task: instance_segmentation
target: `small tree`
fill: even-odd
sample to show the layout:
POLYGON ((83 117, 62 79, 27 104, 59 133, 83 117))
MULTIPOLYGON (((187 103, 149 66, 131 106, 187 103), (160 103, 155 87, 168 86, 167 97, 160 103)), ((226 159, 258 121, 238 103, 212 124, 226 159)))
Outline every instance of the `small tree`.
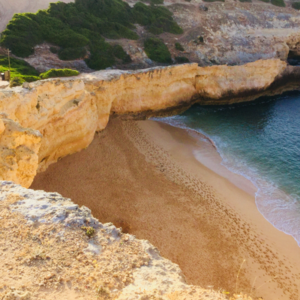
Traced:
POLYGON ((178 42, 175 43, 175 48, 180 51, 184 51, 184 49, 182 45, 178 42))

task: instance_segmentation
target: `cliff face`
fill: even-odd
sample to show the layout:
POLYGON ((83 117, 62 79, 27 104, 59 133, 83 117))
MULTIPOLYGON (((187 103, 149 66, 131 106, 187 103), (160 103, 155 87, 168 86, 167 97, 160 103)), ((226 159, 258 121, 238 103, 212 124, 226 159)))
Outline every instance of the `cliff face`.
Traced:
POLYGON ((104 119, 104 112, 106 118, 102 125, 102 129, 106 124, 110 114, 118 114, 116 115, 129 114, 133 115, 149 111, 158 111, 177 106, 190 101, 196 94, 195 79, 198 67, 197 64, 188 64, 171 67, 148 69, 134 72, 124 71, 114 71, 98 72, 84 76, 84 81, 88 91, 93 93, 97 100, 99 116, 104 119))
POLYGON ((17 121, 25 128, 32 128, 39 131, 43 137, 41 146, 39 152, 39 162, 41 170, 52 161, 56 161, 61 157, 75 152, 88 146, 92 140, 97 126, 97 109, 93 98, 84 88, 84 84, 82 80, 75 79, 66 81, 54 80, 37 82, 34 86, 27 86, 27 88, 18 88, 1 92, 0 97, 0 111, 6 112, 11 119, 17 121))
POLYGON ((17 123, 12 120, 8 119, 6 115, 2 113, 0 116, 0 180, 4 180, 8 179, 19 183, 24 186, 29 186, 36 174, 38 166, 38 154, 42 139, 42 135, 37 130, 27 129, 22 127, 17 123))
MULTIPOLYGON (((175 0, 168 8, 174 13, 175 18, 178 23, 184 30, 184 34, 177 39, 184 47, 190 61, 197 62, 202 66, 208 66, 211 64, 224 64, 239 65, 258 60, 263 59, 279 58, 285 60, 288 58, 289 53, 300 42, 299 29, 300 23, 299 12, 291 7, 291 1, 285 0, 286 7, 278 7, 271 4, 260 1, 252 1, 251 3, 229 0, 223 3, 217 2, 202 2, 194 0, 186 4, 175 0), (203 42, 199 42, 199 36, 203 36, 203 42)), ((171 37, 166 41, 171 45, 171 37)))
POLYGON ((279 60, 261 60, 255 62, 246 64, 241 66, 217 66, 198 68, 196 79, 196 87, 199 97, 199 103, 205 105, 213 105, 230 104, 249 101, 256 99, 261 96, 277 93, 290 89, 294 82, 293 78, 291 78, 291 71, 296 76, 298 68, 292 67, 287 67, 286 62, 279 60), (274 86, 276 82, 278 85, 274 86))
MULTIPOLYGON (((13 120, 18 121, 23 127, 37 129, 43 136, 39 154, 39 171, 45 170, 49 165, 62 157, 84 149, 90 144, 97 130, 103 130, 107 125, 110 114, 133 114, 150 110, 159 110, 180 105, 183 102, 188 102, 196 92, 195 86, 196 64, 155 69, 132 73, 123 71, 108 71, 86 74, 76 78, 58 79, 53 79, 27 84, 22 88, 18 88, 0 91, 0 111, 5 112, 13 120)), ((5 180, 13 180, 10 176, 5 180)), ((29 186, 30 182, 24 185, 29 186)), ((21 183, 19 180, 13 181, 21 183)))
MULTIPOLYGON (((1 179, 10 180, 29 188, 37 170, 42 171, 60 158, 86 148, 92 142, 95 132, 105 129, 111 115, 117 115, 123 118, 134 118, 141 119, 163 113, 171 113, 180 109, 185 109, 197 102, 201 104, 228 104, 256 99, 260 96, 277 93, 297 87, 300 76, 299 67, 287 67, 286 63, 279 60, 265 60, 234 67, 218 66, 201 68, 194 64, 179 65, 170 67, 148 69, 134 72, 115 70, 103 71, 87 74, 72 78, 52 79, 31 83, 26 83, 21 87, 0 91, 0 111, 7 114, 6 124, 14 124, 14 130, 24 137, 20 140, 18 134, 6 138, 8 130, 2 132, 0 136, 0 144, 9 149, 14 149, 12 163, 13 167, 2 172, 1 179), (20 162, 20 147, 27 148, 26 153, 22 152, 26 160, 27 168, 21 166, 25 165, 24 161, 20 162), (19 126, 12 122, 19 122, 19 126), (22 172, 17 172, 22 167, 22 172), (38 132, 42 134, 42 140, 38 132)), ((1 159, 4 166, 7 160, 3 154, 1 159)))

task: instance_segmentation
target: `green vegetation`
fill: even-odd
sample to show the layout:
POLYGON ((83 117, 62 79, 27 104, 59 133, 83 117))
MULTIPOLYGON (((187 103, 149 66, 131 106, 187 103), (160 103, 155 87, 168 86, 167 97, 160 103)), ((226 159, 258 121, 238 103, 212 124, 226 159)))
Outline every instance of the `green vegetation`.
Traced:
POLYGON ((87 65, 91 68, 97 70, 104 69, 111 66, 115 63, 115 58, 113 54, 112 47, 110 44, 104 42, 100 41, 94 41, 90 46, 91 55, 90 56, 86 61, 87 65))
MULTIPOLYGON (((11 77, 10 86, 13 87, 21 85, 25 82, 31 82, 36 81, 41 79, 45 79, 53 77, 64 77, 75 76, 79 75, 79 71, 68 69, 52 69, 46 72, 41 74, 35 69, 26 62, 20 59, 10 58, 10 63, 11 77)), ((0 73, 4 73, 4 72, 9 70, 9 65, 8 58, 4 56, 0 56, 0 73)))
POLYGON ((292 2, 292 7, 295 9, 300 10, 300 2, 294 2, 293 4, 292 2))
POLYGON ((188 63, 189 61, 189 59, 185 57, 175 57, 176 62, 180 64, 184 63, 188 63))
POLYGON ((266 3, 270 3, 270 0, 259 0, 266 3))
POLYGON ((40 78, 42 79, 46 79, 56 77, 66 77, 75 76, 79 75, 79 72, 77 70, 67 69, 52 69, 40 74, 40 78))
POLYGON ((60 49, 57 47, 50 47, 50 51, 55 54, 59 54, 58 53, 60 49))
POLYGON ((73 60, 83 58, 86 56, 87 52, 87 50, 83 47, 80 47, 76 48, 64 48, 59 51, 58 50, 58 55, 61 60, 73 60))
POLYGON ((142 2, 145 2, 153 4, 153 5, 162 4, 164 3, 164 0, 142 0, 142 2))
POLYGON ((172 63, 171 55, 167 47, 162 40, 161 40, 157 38, 148 38, 144 43, 145 52, 151 60, 162 63, 172 63))
POLYGON ((271 0, 271 4, 276 5, 274 6, 285 7, 286 6, 284 1, 282 0, 271 0))
MULTIPOLYGON (((104 38, 115 39, 125 38, 130 39, 138 39, 138 35, 133 31, 135 23, 145 26, 151 33, 156 34, 167 32, 178 34, 182 33, 182 29, 178 25, 173 19, 172 14, 167 8, 153 5, 162 2, 159 0, 151 0, 154 4, 149 6, 140 2, 136 3, 132 9, 126 2, 120 0, 75 0, 75 3, 51 3, 47 10, 41 10, 34 14, 32 13, 15 14, 13 18, 2 33, 1 45, 10 49, 12 53, 20 57, 27 57, 32 54, 35 46, 44 42, 48 42, 60 48, 58 53, 60 58, 66 60, 81 58, 85 56, 87 47, 92 54, 86 61, 90 68, 99 69, 107 68, 115 63, 115 59, 121 56, 120 51, 112 51, 113 47, 106 42, 104 38)), ((121 59, 124 61, 129 61, 128 57, 121 59)), ((56 52, 53 46, 51 52, 56 52)))
POLYGON ((201 36, 200 36, 195 40, 193 42, 198 45, 204 43, 204 38, 201 36))
POLYGON ((252 2, 252 0, 238 0, 241 2, 252 2))
POLYGON ((184 51, 184 49, 182 45, 178 42, 175 43, 175 48, 180 51, 184 51))
MULTIPOLYGON (((39 73, 31 66, 26 62, 25 61, 12 58, 10 58, 11 72, 11 79, 13 79, 17 77, 25 81, 30 82, 34 81, 39 80, 39 73)), ((8 58, 4 56, 0 56, 0 73, 2 73, 8 70, 9 70, 9 65, 8 58)))
POLYGON ((132 61, 130 56, 126 53, 120 45, 116 45, 114 46, 113 47, 113 53, 116 58, 121 59, 123 63, 130 63, 132 61))
POLYGON ((159 6, 160 7, 154 6, 148 6, 140 2, 139 2, 134 5, 133 12, 135 16, 136 22, 146 27, 151 33, 156 34, 160 34, 164 32, 169 32, 175 34, 179 34, 183 33, 182 29, 178 25, 173 19, 172 14, 167 8, 159 6))
POLYGON ((95 229, 92 227, 86 227, 84 226, 80 228, 84 231, 85 231, 85 233, 89 238, 92 237, 95 233, 95 229))
POLYGON ((25 81, 23 78, 19 77, 15 77, 11 79, 10 83, 10 87, 12 87, 21 86, 25 81))
POLYGON ((225 2, 225 0, 202 0, 205 2, 225 2))

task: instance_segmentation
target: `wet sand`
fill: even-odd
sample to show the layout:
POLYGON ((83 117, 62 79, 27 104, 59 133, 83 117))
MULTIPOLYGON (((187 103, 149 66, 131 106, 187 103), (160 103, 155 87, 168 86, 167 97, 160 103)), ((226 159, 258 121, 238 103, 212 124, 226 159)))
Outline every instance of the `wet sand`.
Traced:
POLYGON ((256 208, 254 196, 255 188, 252 183, 241 176, 235 175, 220 165, 221 160, 213 145, 194 132, 172 127, 168 125, 152 121, 127 122, 114 119, 103 132, 97 134, 92 144, 85 150, 65 158, 53 165, 45 172, 38 175, 31 188, 58 192, 66 197, 70 197, 76 204, 88 206, 101 222, 112 222, 117 226, 141 239, 147 239, 158 248, 163 256, 180 265, 188 283, 232 293, 242 292, 268 300, 298 299, 300 278, 300 249, 293 238, 279 231, 263 218, 256 208), (236 277, 241 266, 239 278, 236 277))

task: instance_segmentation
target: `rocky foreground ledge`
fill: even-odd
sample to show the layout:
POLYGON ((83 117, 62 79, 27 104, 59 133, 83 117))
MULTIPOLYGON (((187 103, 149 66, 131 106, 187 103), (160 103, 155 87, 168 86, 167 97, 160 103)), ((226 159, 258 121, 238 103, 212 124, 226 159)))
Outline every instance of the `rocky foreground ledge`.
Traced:
MULTIPOLYGON (((10 300, 25 299, 120 299, 128 300, 145 299, 169 300, 174 299, 212 299, 217 300, 226 299, 224 294, 211 290, 206 290, 199 287, 187 285, 179 267, 168 260, 161 257, 157 249, 145 240, 137 240, 133 235, 125 234, 110 223, 102 224, 91 215, 91 211, 85 207, 79 207, 70 200, 56 193, 49 193, 27 189, 11 182, 1 181, 0 187, 0 299, 10 300)), ((238 295, 236 299, 248 299, 238 295)))
POLYGON ((142 119, 152 116, 175 113, 186 109, 196 102, 205 105, 216 105, 250 101, 264 95, 272 95, 299 88, 300 67, 293 67, 278 59, 258 61, 241 66, 222 66, 200 67, 196 64, 189 64, 166 67, 160 67, 137 71, 124 71, 116 70, 102 71, 70 78, 44 80, 32 83, 26 83, 21 87, 1 90, 0 97, 0 180, 9 180, 26 187, 30 186, 37 172, 43 171, 52 163, 67 155, 77 152, 89 146, 93 139, 95 132, 105 128, 111 116, 119 116, 126 118, 142 119))

